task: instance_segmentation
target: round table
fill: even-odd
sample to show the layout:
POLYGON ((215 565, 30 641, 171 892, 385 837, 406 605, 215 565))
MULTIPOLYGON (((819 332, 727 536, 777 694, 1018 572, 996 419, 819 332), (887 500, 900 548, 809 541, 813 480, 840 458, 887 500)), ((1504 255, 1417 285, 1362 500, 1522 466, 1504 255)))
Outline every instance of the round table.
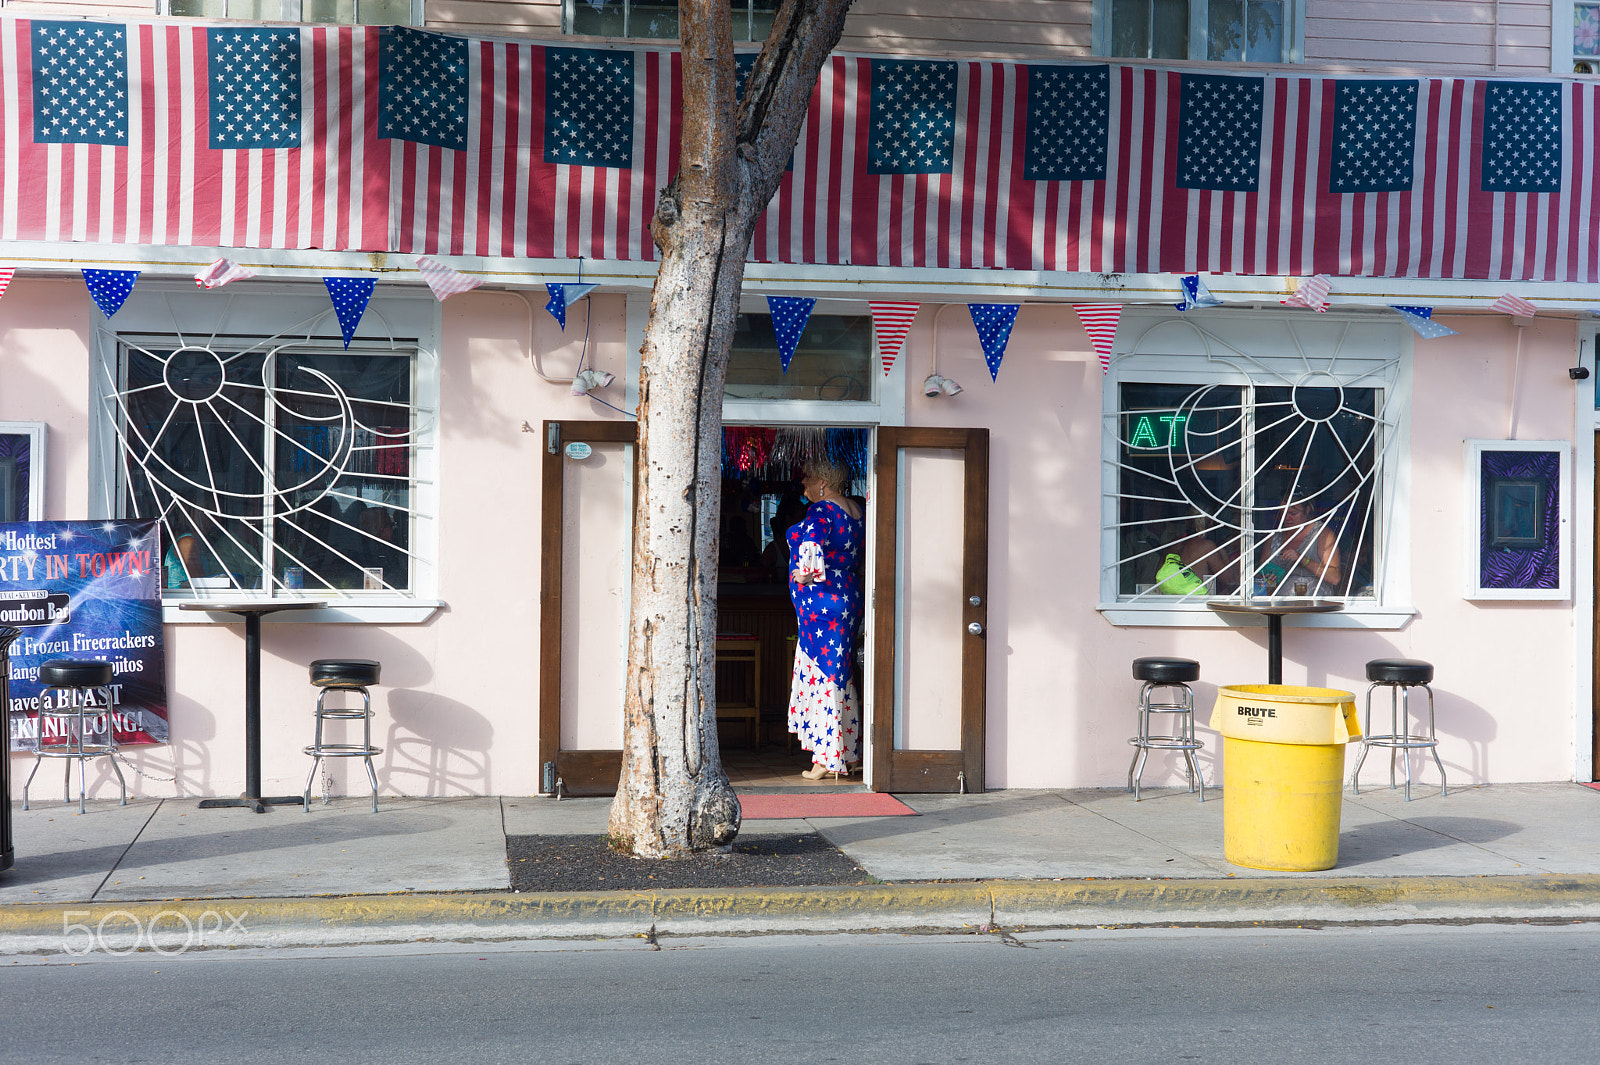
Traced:
POLYGON ((260 721, 260 671, 261 617, 265 614, 289 610, 316 609, 323 607, 324 603, 313 600, 250 600, 228 601, 204 599, 179 603, 180 610, 239 615, 245 620, 245 793, 236 799, 218 798, 200 800, 199 808, 249 808, 260 814, 270 805, 303 805, 302 795, 263 797, 261 792, 260 721))
POLYGON ((1265 597, 1249 599, 1219 599, 1207 601, 1207 607, 1222 614, 1251 615, 1265 616, 1268 624, 1268 684, 1282 684, 1282 634, 1283 616, 1293 614, 1311 614, 1336 612, 1343 609, 1342 601, 1317 599, 1265 597))

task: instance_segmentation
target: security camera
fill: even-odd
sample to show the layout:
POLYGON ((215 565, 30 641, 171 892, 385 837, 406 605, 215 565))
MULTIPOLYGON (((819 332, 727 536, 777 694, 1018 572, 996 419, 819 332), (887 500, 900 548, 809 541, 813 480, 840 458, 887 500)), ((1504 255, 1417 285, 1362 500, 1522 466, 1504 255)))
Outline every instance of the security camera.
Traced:
POLYGON ((1586 366, 1576 366, 1568 369, 1568 374, 1569 378, 1575 381, 1579 381, 1587 379, 1591 373, 1586 366))

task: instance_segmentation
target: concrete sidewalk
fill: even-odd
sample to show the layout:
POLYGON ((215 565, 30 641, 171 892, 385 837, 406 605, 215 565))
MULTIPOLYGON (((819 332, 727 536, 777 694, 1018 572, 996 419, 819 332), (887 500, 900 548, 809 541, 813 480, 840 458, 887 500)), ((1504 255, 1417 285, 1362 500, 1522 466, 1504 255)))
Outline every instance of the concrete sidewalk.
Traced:
POLYGON ((1572 783, 1415 791, 1412 803, 1384 787, 1344 796, 1339 866, 1316 873, 1272 873, 1230 865, 1222 856, 1222 793, 1202 804, 1184 790, 1148 790, 1142 803, 1121 790, 1005 791, 973 796, 902 796, 922 816, 746 822, 742 836, 817 831, 880 882, 861 887, 511 895, 504 847, 506 835, 599 834, 605 829, 609 800, 521 798, 383 799, 375 815, 364 798, 258 814, 238 809, 199 810, 193 798, 94 803, 80 816, 75 804, 43 803, 13 811, 17 866, 0 876, 0 951, 61 949, 65 912, 81 925, 112 915, 129 934, 159 914, 168 944, 193 940, 193 924, 248 910, 237 942, 257 944, 544 936, 857 928, 961 928, 1236 921, 1356 921, 1441 919, 1600 919, 1600 792, 1572 783))

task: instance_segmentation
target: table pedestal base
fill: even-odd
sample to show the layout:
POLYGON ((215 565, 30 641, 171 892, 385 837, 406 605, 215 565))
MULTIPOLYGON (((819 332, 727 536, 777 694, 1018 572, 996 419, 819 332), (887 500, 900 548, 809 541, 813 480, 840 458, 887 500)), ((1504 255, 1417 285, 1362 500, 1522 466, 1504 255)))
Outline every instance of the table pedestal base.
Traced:
POLYGON ((303 806, 302 796, 273 796, 255 797, 241 796, 237 798, 212 798, 200 800, 198 809, 233 808, 249 808, 258 813, 265 813, 267 806, 282 805, 303 806))

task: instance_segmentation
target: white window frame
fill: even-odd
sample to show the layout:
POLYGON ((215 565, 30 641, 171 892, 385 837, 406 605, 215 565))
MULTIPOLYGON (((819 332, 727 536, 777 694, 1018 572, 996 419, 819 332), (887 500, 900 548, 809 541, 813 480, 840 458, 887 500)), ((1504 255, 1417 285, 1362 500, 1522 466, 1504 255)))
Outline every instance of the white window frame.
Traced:
MULTIPOLYGON (((1304 62, 1304 0, 1283 0, 1285 16, 1285 53, 1279 62, 1285 64, 1298 64, 1304 62)), ((1189 59, 1195 61, 1208 61, 1208 0, 1189 0, 1189 59)), ((1112 22, 1111 16, 1112 0, 1094 0, 1092 19, 1092 35, 1094 54, 1112 58, 1130 58, 1111 56, 1112 22)))
MULTIPOLYGON (((118 366, 122 337, 187 336, 202 342, 214 333, 263 338, 276 336, 293 323, 315 320, 310 340, 339 349, 343 341, 324 286, 252 283, 250 295, 199 292, 168 282, 142 282, 112 320, 100 319, 91 340, 89 517, 116 518, 120 442, 106 400, 118 366)), ((272 598, 302 598, 326 603, 324 610, 270 613, 269 622, 336 622, 422 623, 439 609, 438 459, 440 384, 440 304, 430 296, 393 295, 380 289, 369 303, 356 336, 361 339, 389 341, 413 354, 413 408, 417 427, 413 442, 410 550, 414 555, 409 591, 339 593, 309 588, 298 595, 275 588, 272 598)), ((207 623, 208 617, 200 612, 178 610, 178 597, 163 602, 166 623, 207 623)), ((267 592, 233 590, 228 599, 268 598, 267 592)))
MULTIPOLYGON (((302 19, 302 0, 279 0, 281 11, 277 19, 266 19, 262 21, 279 21, 287 23, 300 23, 302 19)), ((424 25, 424 0, 411 0, 409 26, 418 27, 424 25)), ((172 0, 156 0, 156 14, 165 17, 185 17, 172 15, 172 0)), ((354 0, 357 17, 353 25, 361 25, 359 14, 363 0, 354 0)), ((208 16, 203 17, 228 19, 228 15, 208 16)))
POLYGON ((44 521, 45 493, 47 483, 46 452, 47 427, 45 422, 22 422, 0 421, 0 435, 25 436, 29 438, 29 484, 25 521, 44 521))
MULTIPOLYGON (((1149 307, 1126 307, 1119 325, 1102 397, 1100 587, 1098 609, 1112 624, 1130 626, 1226 627, 1229 623, 1197 596, 1178 602, 1146 596, 1133 601, 1119 597, 1119 438, 1121 385, 1125 383, 1242 384, 1254 376, 1247 370, 1252 361, 1292 357, 1299 351, 1343 380, 1384 390, 1383 411, 1395 422, 1386 439, 1379 442, 1378 496, 1376 506, 1379 573, 1374 575, 1374 598, 1350 599, 1340 612, 1307 616, 1296 622, 1316 627, 1400 629, 1417 613, 1411 604, 1409 492, 1409 435, 1413 338, 1404 324, 1373 313, 1330 311, 1325 314, 1237 308, 1183 312, 1149 307), (1388 376, 1357 380, 1381 360, 1394 362, 1388 376)), ((1283 381, 1256 377, 1256 383, 1278 385, 1283 381)))
POLYGON ((1560 440, 1514 440, 1470 439, 1464 442, 1465 510, 1463 526, 1464 599, 1479 601, 1565 601, 1571 598, 1573 563, 1572 515, 1574 508, 1571 468, 1572 442, 1560 440), (1500 589, 1483 587, 1480 582, 1481 568, 1482 461, 1484 453, 1512 451, 1554 453, 1558 455, 1558 540, 1559 570, 1557 587, 1552 589, 1500 589))
POLYGON ((1574 51, 1574 30, 1575 0, 1551 0, 1551 72, 1558 75, 1571 76, 1575 73, 1575 66, 1579 61, 1593 64, 1595 69, 1589 74, 1580 76, 1600 76, 1600 56, 1577 56, 1574 51))
MULTIPOLYGON (((584 2, 584 0, 562 0, 562 12, 561 31, 563 35, 573 35, 574 9, 576 4, 584 2)), ((621 0, 623 5, 624 33, 618 39, 671 40, 676 40, 680 38, 635 38, 630 34, 633 0, 621 0)), ((748 36, 744 38, 734 37, 735 43, 761 43, 765 38, 753 39, 748 36)), ((752 14, 749 0, 745 0, 746 16, 752 14)), ((747 17, 746 26, 751 25, 751 20, 747 17)))

